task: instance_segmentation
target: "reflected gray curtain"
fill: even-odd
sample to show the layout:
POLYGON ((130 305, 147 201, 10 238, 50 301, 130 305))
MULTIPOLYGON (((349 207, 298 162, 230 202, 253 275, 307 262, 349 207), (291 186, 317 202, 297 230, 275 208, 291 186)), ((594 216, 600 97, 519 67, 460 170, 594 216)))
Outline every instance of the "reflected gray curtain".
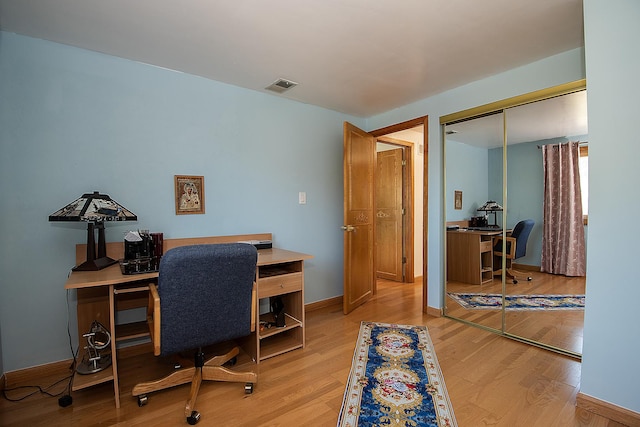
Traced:
POLYGON ((541 267, 541 271, 569 276, 586 276, 586 256, 579 169, 579 152, 578 141, 560 144, 550 144, 542 147, 543 155, 544 183, 544 218, 541 267))

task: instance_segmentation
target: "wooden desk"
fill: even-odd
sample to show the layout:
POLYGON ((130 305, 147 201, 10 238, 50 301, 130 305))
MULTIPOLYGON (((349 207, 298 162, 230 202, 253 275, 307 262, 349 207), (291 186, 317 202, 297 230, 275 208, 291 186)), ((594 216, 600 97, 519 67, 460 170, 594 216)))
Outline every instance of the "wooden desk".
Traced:
POLYGON ((447 231, 447 280, 455 281, 473 284, 481 284, 489 282, 493 280, 493 237, 501 234, 503 230, 489 231, 482 231, 468 230, 464 231, 462 230, 451 230, 447 231))
MULTIPOLYGON (((118 263, 99 271, 73 271, 65 284, 65 289, 76 289, 79 345, 83 347, 86 342, 82 335, 88 332, 93 321, 97 320, 110 331, 112 367, 90 375, 75 374, 72 391, 74 391, 113 380, 116 409, 120 407, 117 365, 117 344, 122 341, 149 336, 149 331, 145 321, 115 327, 115 313, 120 310, 146 306, 148 299, 148 283, 157 281, 158 272, 133 275, 122 275, 118 263)), ((304 260, 312 258, 310 255, 274 248, 259 250, 256 275, 258 298, 256 309, 259 313, 260 299, 279 296, 283 299, 286 313, 286 324, 285 328, 258 329, 243 341, 242 345, 245 351, 257 362, 305 346, 304 280, 304 260)), ((256 234, 252 235, 225 236, 184 239, 168 239, 164 241, 164 252, 174 247, 195 244, 226 243, 247 240, 271 240, 271 234, 256 234)), ((115 259, 123 257, 123 243, 107 243, 107 254, 115 259)), ((77 263, 83 262, 86 252, 86 245, 77 245, 77 263)), ((261 320, 271 320, 269 312, 260 316, 261 320)))

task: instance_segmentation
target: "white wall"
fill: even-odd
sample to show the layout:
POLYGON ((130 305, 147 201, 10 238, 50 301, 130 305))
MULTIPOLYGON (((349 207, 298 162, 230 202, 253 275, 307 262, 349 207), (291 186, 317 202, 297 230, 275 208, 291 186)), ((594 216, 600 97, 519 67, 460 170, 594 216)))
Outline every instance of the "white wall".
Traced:
POLYGON ((634 268, 638 263, 640 231, 635 225, 635 217, 640 210, 640 200, 637 187, 640 182, 640 144, 638 133, 640 57, 639 53, 640 35, 640 2, 636 0, 584 0, 584 7, 589 133, 589 214, 587 268, 587 287, 582 370, 581 393, 640 413, 640 398, 638 392, 640 381, 640 367, 637 362, 640 351, 640 334, 638 326, 638 303, 640 299, 640 285, 634 268))

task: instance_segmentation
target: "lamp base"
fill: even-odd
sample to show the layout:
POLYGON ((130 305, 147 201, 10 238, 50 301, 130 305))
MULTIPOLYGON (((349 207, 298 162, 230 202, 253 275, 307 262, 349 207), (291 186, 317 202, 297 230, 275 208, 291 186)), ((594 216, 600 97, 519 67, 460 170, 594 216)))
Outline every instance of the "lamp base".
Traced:
POLYGON ((93 271, 100 270, 107 267, 112 265, 118 262, 118 261, 106 256, 93 260, 89 261, 85 261, 85 262, 77 266, 73 267, 72 271, 93 271))

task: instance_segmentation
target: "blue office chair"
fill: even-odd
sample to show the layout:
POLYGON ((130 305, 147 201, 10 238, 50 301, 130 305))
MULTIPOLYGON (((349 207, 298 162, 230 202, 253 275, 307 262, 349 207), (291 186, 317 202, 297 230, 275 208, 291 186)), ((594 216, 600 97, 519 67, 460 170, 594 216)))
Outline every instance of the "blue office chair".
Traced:
POLYGON ((202 380, 245 382, 245 393, 253 393, 253 384, 257 382, 257 374, 253 371, 240 372, 223 367, 224 363, 234 364, 239 351, 237 346, 223 355, 219 355, 206 361, 203 349, 208 346, 248 336, 255 330, 256 308, 255 280, 257 259, 257 249, 250 244, 223 244, 195 245, 174 248, 165 253, 160 262, 158 285, 150 285, 149 321, 155 356, 173 355, 188 350, 195 350, 193 367, 177 370, 162 379, 138 384, 132 389, 132 395, 138 398, 138 403, 141 407, 148 402, 147 393, 191 382, 191 391, 185 407, 185 415, 190 425, 199 422, 200 414, 193 409, 202 380))
MULTIPOLYGON (((516 224, 511 233, 506 239, 506 250, 503 251, 503 236, 494 237, 493 256, 506 257, 506 276, 512 278, 514 284, 518 284, 517 276, 523 276, 524 274, 513 269, 512 264, 513 260, 520 258, 526 255, 526 248, 528 239, 535 222, 530 219, 520 221, 516 224)), ((502 275, 502 269, 494 270, 494 275, 502 275)), ((532 279, 529 275, 526 280, 531 281, 532 279)))

